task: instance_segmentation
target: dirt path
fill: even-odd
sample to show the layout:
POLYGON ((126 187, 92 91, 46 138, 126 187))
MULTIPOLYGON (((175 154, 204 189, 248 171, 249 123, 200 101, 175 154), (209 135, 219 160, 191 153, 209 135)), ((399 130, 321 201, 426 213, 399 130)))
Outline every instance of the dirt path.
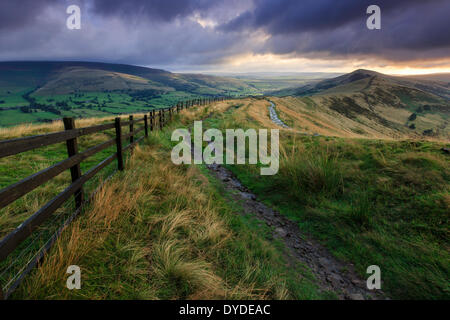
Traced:
POLYGON ((284 128, 289 128, 284 122, 280 120, 277 114, 275 109, 275 105, 273 102, 269 101, 270 102, 269 111, 270 117, 272 121, 273 122, 278 125, 284 128))
MULTIPOLYGON (((242 204, 245 211, 239 214, 250 214, 263 221, 270 227, 272 227, 274 237, 282 240, 285 244, 288 251, 287 256, 288 262, 293 266, 300 262, 306 264, 314 275, 318 282, 319 287, 324 291, 332 291, 342 300, 372 300, 388 299, 381 290, 372 291, 366 288, 366 280, 359 277, 356 273, 352 264, 342 262, 338 260, 323 246, 317 242, 303 234, 296 223, 259 201, 256 196, 240 183, 233 173, 221 165, 216 164, 206 165, 216 179, 222 182, 224 186, 230 193, 234 200, 242 204)), ((192 144, 191 149, 195 158, 195 151, 192 144)))
POLYGON ((214 164, 207 166, 213 175, 220 180, 228 191, 230 191, 234 200, 242 203, 244 210, 244 214, 252 214, 257 218, 265 222, 268 226, 273 228, 273 236, 283 240, 288 250, 287 256, 290 263, 294 266, 299 261, 309 266, 309 267, 316 278, 321 289, 335 292, 340 299, 360 300, 371 299, 384 299, 384 294, 378 289, 376 293, 366 288, 366 281, 362 279, 355 273, 353 265, 344 263, 339 261, 330 254, 327 249, 318 243, 302 234, 296 223, 291 221, 284 216, 257 200, 257 197, 253 194, 244 186, 239 181, 229 170, 220 165, 214 164))
MULTIPOLYGON (((271 119, 273 123, 287 129, 291 129, 290 127, 285 124, 282 120, 280 120, 277 114, 275 109, 276 105, 271 101, 268 100, 269 104, 270 102, 269 111, 270 119, 271 119)), ((298 132, 299 134, 307 136, 320 136, 320 134, 316 133, 311 134, 304 132, 298 132)))

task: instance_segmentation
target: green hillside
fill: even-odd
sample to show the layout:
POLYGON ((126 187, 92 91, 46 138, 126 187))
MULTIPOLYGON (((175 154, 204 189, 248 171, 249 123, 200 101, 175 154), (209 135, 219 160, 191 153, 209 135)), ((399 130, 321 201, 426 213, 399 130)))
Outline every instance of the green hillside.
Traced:
POLYGON ((84 117, 95 117, 115 114, 139 112, 161 107, 166 107, 175 103, 180 100, 193 99, 203 96, 244 95, 260 93, 257 89, 236 79, 196 74, 177 74, 158 69, 118 64, 112 64, 89 62, 0 62, 0 126, 8 126, 26 122, 45 122, 65 116, 84 117))

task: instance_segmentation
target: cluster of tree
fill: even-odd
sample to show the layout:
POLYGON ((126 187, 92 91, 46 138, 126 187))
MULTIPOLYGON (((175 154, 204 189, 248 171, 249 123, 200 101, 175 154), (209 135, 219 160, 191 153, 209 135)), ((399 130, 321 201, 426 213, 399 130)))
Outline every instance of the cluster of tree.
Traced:
POLYGON ((38 109, 44 111, 56 114, 57 115, 62 115, 60 110, 56 109, 53 105, 47 105, 42 103, 38 103, 35 98, 30 96, 31 91, 27 93, 25 95, 24 93, 23 98, 29 102, 29 106, 27 107, 21 107, 20 110, 25 113, 32 113, 34 109, 38 109))
POLYGON ((33 111, 33 109, 31 107, 27 106, 23 106, 21 107, 20 108, 21 112, 26 113, 32 113, 33 111))
POLYGON ((59 107, 68 107, 68 105, 67 101, 59 101, 61 102, 56 102, 55 105, 59 107))
POLYGON ((147 90, 143 90, 131 92, 127 93, 132 97, 132 102, 137 101, 147 101, 151 99, 160 98, 163 93, 163 92, 159 90, 149 89, 145 89, 147 90))
POLYGON ((61 111, 57 109, 53 106, 49 105, 37 104, 39 105, 33 106, 37 109, 41 109, 40 110, 56 114, 57 115, 62 115, 61 111))
POLYGON ((416 113, 421 113, 427 111, 431 111, 431 108, 433 108, 429 105, 425 105, 421 106, 416 109, 416 113))
MULTIPOLYGON (((429 111, 432 111, 433 107, 434 109, 438 109, 441 107, 436 105, 434 106, 433 106, 426 104, 428 105, 419 106, 414 113, 413 113, 409 116, 408 121, 413 121, 417 119, 418 114, 429 111)), ((434 134, 432 129, 427 130, 423 131, 423 135, 429 135, 427 136, 434 135, 434 134)), ((414 123, 410 123, 408 127, 411 129, 416 129, 416 127, 414 123)))
POLYGON ((431 136, 435 135, 435 133, 433 129, 427 129, 429 130, 424 130, 423 133, 423 135, 427 136, 431 136))

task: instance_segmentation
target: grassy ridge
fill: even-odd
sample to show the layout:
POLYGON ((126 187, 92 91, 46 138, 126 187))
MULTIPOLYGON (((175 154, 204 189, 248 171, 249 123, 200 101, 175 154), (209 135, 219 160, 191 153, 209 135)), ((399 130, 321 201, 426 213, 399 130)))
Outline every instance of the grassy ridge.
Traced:
MULTIPOLYGON (((448 299, 450 295, 448 284, 450 266, 449 251, 450 173, 449 158, 439 150, 445 143, 425 141, 398 141, 349 139, 325 137, 306 137, 291 131, 281 130, 281 156, 279 173, 274 176, 260 176, 259 168, 250 165, 228 166, 242 182, 261 198, 298 223, 299 227, 321 241, 339 258, 353 263, 363 277, 368 265, 379 265, 382 272, 383 289, 395 298, 422 299, 448 299)), ((233 113, 223 114, 210 122, 212 126, 227 127, 258 128, 259 117, 251 117, 251 103, 233 113)))
MULTIPOLYGON (((311 299, 330 298, 334 295, 319 292, 312 276, 305 267, 300 265, 289 268, 285 265, 283 246, 278 243, 272 244, 268 229, 249 216, 242 216, 235 213, 242 211, 238 204, 231 204, 221 188, 202 167, 173 165, 169 159, 172 146, 170 135, 173 129, 191 124, 194 118, 207 116, 212 109, 204 108, 198 112, 184 111, 182 124, 178 117, 172 125, 161 132, 154 133, 141 145, 135 149, 132 156, 127 162, 125 171, 114 176, 100 191, 81 217, 68 227, 41 266, 30 274, 11 298, 18 299, 177 299, 185 298, 194 299, 311 299), (71 291, 65 287, 66 269, 71 264, 80 265, 82 272, 82 289, 71 291)), ((228 108, 228 103, 223 103, 222 108, 228 108)))
MULTIPOLYGON (((127 164, 128 170, 116 176, 99 194, 80 219, 68 228, 41 267, 33 272, 13 298, 56 298, 125 299, 231 298, 316 299, 333 297, 328 293, 319 293, 312 276, 304 266, 289 268, 285 265, 282 244, 273 242, 267 229, 251 217, 235 215, 243 209, 229 201, 224 191, 207 173, 203 167, 176 167, 169 160, 171 147, 170 134, 173 129, 190 125, 194 119, 205 119, 204 128, 245 128, 274 127, 268 119, 266 102, 250 99, 221 103, 200 109, 183 111, 183 115, 162 132, 153 135, 134 152, 127 164), (71 292, 65 288, 66 269, 69 264, 79 264, 83 273, 83 290, 71 292)), ((302 136, 292 131, 282 130, 280 170, 276 176, 260 176, 258 166, 229 166, 242 182, 268 203, 299 224, 300 228, 316 237, 339 258, 353 263, 363 278, 368 265, 380 265, 382 275, 382 289, 394 298, 427 299, 449 299, 448 281, 450 268, 448 233, 450 205, 449 192, 450 168, 448 156, 438 150, 446 144, 429 141, 396 141, 302 136)), ((30 128, 4 130, 1 134, 31 134, 30 128)), ((50 127, 38 126, 39 130, 55 130, 50 127)))

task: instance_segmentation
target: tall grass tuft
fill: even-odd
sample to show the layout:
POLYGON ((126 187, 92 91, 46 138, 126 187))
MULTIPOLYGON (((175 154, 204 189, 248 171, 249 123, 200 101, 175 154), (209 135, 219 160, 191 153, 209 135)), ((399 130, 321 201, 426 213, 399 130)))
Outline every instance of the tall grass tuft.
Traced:
POLYGON ((360 228, 370 229, 373 224, 373 206, 372 202, 369 197, 369 193, 367 191, 363 191, 356 196, 352 197, 351 203, 351 207, 350 212, 348 216, 351 223, 355 225, 355 227, 360 228))
POLYGON ((307 150, 300 144, 294 144, 290 150, 281 148, 280 168, 278 177, 279 183, 289 188, 291 194, 299 200, 305 200, 306 196, 315 195, 334 196, 343 192, 343 184, 342 171, 339 162, 339 156, 331 152, 327 149, 323 150, 316 148, 307 150))

